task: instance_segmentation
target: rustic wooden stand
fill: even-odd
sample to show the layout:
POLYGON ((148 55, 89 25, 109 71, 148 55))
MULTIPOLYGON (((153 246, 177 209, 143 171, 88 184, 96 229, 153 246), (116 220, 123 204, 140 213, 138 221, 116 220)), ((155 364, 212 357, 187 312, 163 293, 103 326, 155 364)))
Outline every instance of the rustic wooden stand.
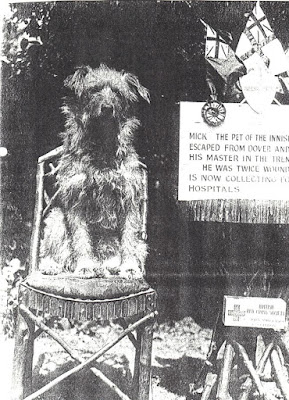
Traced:
POLYGON ((213 365, 208 359, 205 376, 205 380, 201 396, 199 395, 196 387, 192 385, 190 398, 199 398, 206 400, 210 398, 215 398, 219 400, 230 400, 233 398, 240 400, 246 400, 250 398, 275 399, 276 397, 269 394, 266 385, 271 382, 275 383, 281 394, 282 398, 289 400, 289 378, 287 369, 288 355, 288 350, 282 332, 276 332, 265 330, 259 330, 258 341, 258 345, 256 342, 256 360, 251 360, 245 348, 237 339, 245 328, 229 328, 227 335, 227 339, 223 344, 223 355, 219 366, 213 365), (266 366, 269 371, 265 372, 266 366))
MULTIPOLYGON (((101 379, 107 386, 123 400, 129 400, 128 396, 95 366, 94 362, 126 336, 130 339, 135 349, 135 362, 131 393, 131 400, 148 400, 150 391, 151 358, 153 330, 156 314, 156 293, 144 280, 102 279, 83 279, 77 278, 72 275, 60 278, 56 276, 44 276, 38 272, 38 265, 40 238, 43 218, 51 207, 57 194, 49 196, 45 189, 45 178, 51 176, 57 168, 53 163, 58 158, 62 151, 61 147, 39 158, 37 178, 37 185, 35 215, 31 249, 31 262, 29 274, 19 288, 12 385, 11 400, 31 400, 36 398, 49 390, 61 381, 83 369, 89 368, 97 378, 101 379), (53 330, 44 324, 44 318, 57 317, 81 321, 117 321, 124 329, 116 339, 108 343, 89 358, 85 360, 53 330), (76 362, 76 366, 33 393, 32 377, 33 373, 33 359, 34 341, 43 331, 58 343, 76 362)), ((146 171, 144 171, 144 182, 143 229, 140 235, 146 236, 146 171)))

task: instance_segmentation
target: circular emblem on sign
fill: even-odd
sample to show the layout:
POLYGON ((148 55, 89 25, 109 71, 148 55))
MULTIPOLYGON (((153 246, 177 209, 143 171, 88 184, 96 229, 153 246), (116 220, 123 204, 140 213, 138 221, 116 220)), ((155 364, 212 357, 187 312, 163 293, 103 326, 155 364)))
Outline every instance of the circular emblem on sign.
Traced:
POLYGON ((204 120, 208 125, 213 126, 218 126, 224 122, 226 115, 226 111, 225 107, 222 103, 217 100, 212 100, 207 102, 206 102, 202 108, 202 116, 204 120))

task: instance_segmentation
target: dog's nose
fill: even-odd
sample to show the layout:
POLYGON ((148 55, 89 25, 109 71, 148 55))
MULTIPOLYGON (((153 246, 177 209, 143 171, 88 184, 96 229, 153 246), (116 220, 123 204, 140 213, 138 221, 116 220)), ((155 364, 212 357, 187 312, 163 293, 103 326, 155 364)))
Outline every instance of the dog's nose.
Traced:
POLYGON ((109 115, 113 114, 113 106, 111 105, 101 105, 101 113, 105 115, 109 115))

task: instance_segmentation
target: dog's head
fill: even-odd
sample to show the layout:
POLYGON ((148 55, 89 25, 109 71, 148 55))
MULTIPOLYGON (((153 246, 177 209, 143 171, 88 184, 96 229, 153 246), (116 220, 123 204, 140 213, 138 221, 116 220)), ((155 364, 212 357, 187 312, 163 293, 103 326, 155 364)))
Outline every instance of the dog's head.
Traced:
POLYGON ((147 89, 141 85, 138 79, 135 75, 123 71, 119 72, 102 64, 99 68, 93 69, 88 66, 78 68, 75 73, 67 78, 64 83, 64 86, 72 90, 75 102, 77 102, 83 113, 87 112, 87 118, 96 117, 102 117, 107 118, 111 117, 121 119, 122 115, 126 115, 130 106, 141 98, 149 102, 149 94, 147 89))
MULTIPOLYGON (((75 73, 67 78, 64 83, 65 87, 70 89, 70 94, 65 100, 63 111, 67 118, 67 125, 80 128, 81 134, 77 139, 79 145, 79 141, 90 143, 100 153, 108 153, 112 156, 119 143, 117 144, 120 124, 129 118, 131 106, 141 98, 149 102, 149 94, 147 89, 141 85, 137 77, 133 74, 108 68, 106 65, 101 65, 99 68, 93 69, 87 66, 78 68, 75 73)), ((71 142, 77 138, 70 138, 71 142)))

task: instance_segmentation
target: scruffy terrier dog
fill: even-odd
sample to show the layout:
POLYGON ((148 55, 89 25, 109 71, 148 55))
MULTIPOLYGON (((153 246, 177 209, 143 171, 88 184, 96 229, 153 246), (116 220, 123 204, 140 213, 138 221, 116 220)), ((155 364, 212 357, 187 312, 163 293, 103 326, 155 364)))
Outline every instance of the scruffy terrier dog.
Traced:
POLYGON ((65 86, 72 90, 72 95, 65 99, 63 110, 66 117, 66 129, 63 135, 63 154, 60 159, 57 173, 58 197, 58 205, 50 211, 45 221, 44 235, 40 250, 40 270, 46 274, 57 274, 65 272, 72 272, 76 275, 84 278, 118 276, 126 278, 141 278, 144 274, 144 265, 147 253, 147 246, 140 234, 142 224, 141 205, 141 198, 143 194, 143 170, 133 144, 134 135, 140 123, 131 113, 132 105, 141 97, 149 102, 148 90, 142 86, 135 75, 117 71, 102 65, 96 69, 85 67, 80 68, 65 80, 65 86))

